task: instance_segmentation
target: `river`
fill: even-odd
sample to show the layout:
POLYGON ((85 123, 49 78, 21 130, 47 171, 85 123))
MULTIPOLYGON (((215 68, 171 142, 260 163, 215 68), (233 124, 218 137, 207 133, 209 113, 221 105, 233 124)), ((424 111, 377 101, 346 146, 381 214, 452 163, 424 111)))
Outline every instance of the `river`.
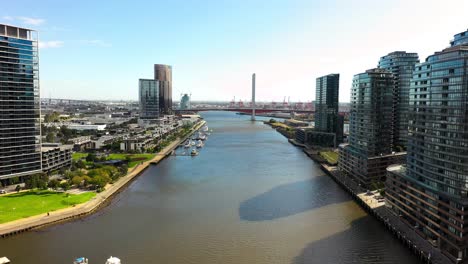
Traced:
POLYGON ((12 260, 12 264, 30 264, 37 263, 60 264, 72 263, 75 257, 84 256, 90 259, 90 264, 103 263, 110 255, 120 257, 123 264, 159 263, 165 264, 254 263, 264 264, 281 263, 418 263, 417 259, 385 230, 383 226, 364 211, 310 159, 299 149, 289 144, 283 136, 262 123, 248 121, 249 117, 225 112, 204 112, 203 116, 213 131, 198 156, 172 156, 149 168, 111 202, 109 206, 94 214, 83 219, 0 240, 0 256, 6 256, 12 260))

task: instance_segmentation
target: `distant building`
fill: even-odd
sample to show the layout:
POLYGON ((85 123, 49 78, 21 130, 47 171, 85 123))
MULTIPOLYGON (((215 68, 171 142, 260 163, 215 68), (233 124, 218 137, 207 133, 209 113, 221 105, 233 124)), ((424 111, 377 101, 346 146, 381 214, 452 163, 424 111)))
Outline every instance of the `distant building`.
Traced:
POLYGON ((396 163, 400 163, 404 161, 406 153, 392 153, 392 136, 390 132, 393 125, 392 111, 394 102, 393 92, 394 88, 394 78, 393 74, 383 69, 372 69, 354 76, 351 94, 351 103, 350 126, 349 144, 344 144, 340 145, 340 155, 338 164, 339 170, 347 176, 352 178, 365 187, 372 187, 373 183, 381 182, 385 178, 387 166, 396 163))
POLYGON ((90 124, 76 124, 70 123, 72 124, 65 124, 65 125, 68 129, 75 130, 81 130, 79 131, 87 130, 91 130, 104 131, 106 127, 106 125, 90 124))
POLYGON ((38 48, 37 33, 33 30, 0 24, 0 68, 0 120, 0 180, 14 177, 30 175, 41 171, 41 147, 39 83, 38 48))
POLYGON ((67 143, 72 145, 73 146, 73 150, 78 152, 83 151, 94 148, 94 145, 92 141, 90 136, 82 136, 70 139, 69 139, 67 143))
POLYGON ((315 113, 315 131, 320 132, 320 136, 316 137, 320 139, 321 145, 337 146, 343 139, 343 119, 339 115, 339 74, 328 74, 330 75, 323 76, 316 79, 316 90, 315 113), (323 133, 331 133, 336 135, 334 137, 328 136, 325 138, 334 138, 334 141, 328 143, 324 141, 323 133))
POLYGON ((468 259, 468 231, 467 227, 468 211, 468 109, 468 30, 455 36, 449 47, 428 57, 425 62, 416 65, 411 82, 409 105, 409 114, 408 153, 406 166, 393 166, 389 168, 386 184, 386 203, 394 211, 420 235, 438 248, 455 263, 465 263, 468 259))
POLYGON ((159 103, 160 99, 159 96, 159 92, 160 87, 159 86, 160 82, 155 80, 147 79, 139 79, 139 95, 140 119, 147 120, 154 120, 158 118, 160 114, 159 103))
POLYGON ((168 65, 158 64, 154 64, 154 80, 159 82, 159 104, 160 114, 172 114, 172 66, 168 65))
POLYGON ((73 145, 62 145, 58 143, 48 143, 42 145, 41 151, 42 157, 42 168, 43 172, 49 173, 49 172, 63 168, 69 168, 72 163, 72 151, 73 145))
POLYGON ((393 95, 394 95, 393 114, 392 112, 393 118, 392 138, 394 148, 397 146, 402 149, 406 149, 408 130, 408 118, 409 100, 410 82, 415 64, 419 63, 418 53, 409 53, 402 51, 397 51, 388 54, 380 59, 378 67, 393 73, 395 80, 393 95))
POLYGON ((190 109, 190 96, 188 94, 184 94, 181 98, 180 103, 180 108, 181 110, 185 110, 190 109))

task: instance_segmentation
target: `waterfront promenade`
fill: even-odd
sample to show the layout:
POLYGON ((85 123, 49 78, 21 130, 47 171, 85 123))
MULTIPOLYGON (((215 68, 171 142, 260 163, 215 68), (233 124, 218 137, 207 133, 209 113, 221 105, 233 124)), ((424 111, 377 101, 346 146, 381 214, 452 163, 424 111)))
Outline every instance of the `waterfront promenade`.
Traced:
POLYGON ((196 125, 186 137, 174 141, 158 153, 157 153, 153 159, 139 164, 133 168, 124 176, 114 183, 106 186, 105 190, 99 193, 88 202, 74 206, 51 212, 49 215, 45 214, 38 215, 5 223, 0 225, 0 237, 5 237, 53 224, 74 219, 90 214, 99 209, 101 205, 108 201, 117 193, 145 170, 149 165, 158 163, 171 153, 183 142, 196 131, 202 127, 207 122, 201 121, 196 125))

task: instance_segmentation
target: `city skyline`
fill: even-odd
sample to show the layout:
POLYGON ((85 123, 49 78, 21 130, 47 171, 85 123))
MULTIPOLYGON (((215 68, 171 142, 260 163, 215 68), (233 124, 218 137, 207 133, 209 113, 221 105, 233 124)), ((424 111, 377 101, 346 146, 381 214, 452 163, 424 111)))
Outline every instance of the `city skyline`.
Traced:
POLYGON ((286 4, 275 1, 266 6, 260 0, 250 4, 212 2, 203 4, 185 3, 182 9, 178 3, 144 2, 145 10, 134 4, 116 4, 111 7, 114 14, 103 18, 99 15, 110 8, 103 3, 82 2, 72 8, 67 4, 51 1, 52 10, 41 3, 26 0, 19 3, 5 3, 0 17, 0 22, 35 29, 40 33, 41 83, 41 97, 102 100, 139 99, 135 80, 154 76, 147 66, 156 63, 172 65, 175 71, 173 93, 174 99, 183 93, 192 93, 193 100, 230 101, 235 96, 244 101, 250 98, 250 72, 256 72, 260 77, 257 86, 257 101, 282 101, 285 96, 293 101, 310 101, 315 99, 315 79, 330 72, 340 73, 340 102, 349 102, 352 76, 358 71, 375 67, 375 58, 396 50, 404 50, 418 53, 422 61, 434 50, 447 45, 444 40, 450 37, 452 32, 460 32, 466 30, 463 13, 468 7, 465 1, 453 1, 453 5, 440 6, 436 1, 417 1, 409 3, 390 1, 375 3, 364 1, 359 5, 342 2, 328 3, 297 1, 286 4), (442 20, 429 20, 429 25, 416 31, 405 26, 448 11, 453 15, 442 20), (154 9, 164 9, 156 16, 147 16, 154 9), (24 12, 23 5, 29 5, 32 12, 24 12), (395 22, 391 17, 400 17, 395 22), (155 31, 159 34, 148 34, 155 31))

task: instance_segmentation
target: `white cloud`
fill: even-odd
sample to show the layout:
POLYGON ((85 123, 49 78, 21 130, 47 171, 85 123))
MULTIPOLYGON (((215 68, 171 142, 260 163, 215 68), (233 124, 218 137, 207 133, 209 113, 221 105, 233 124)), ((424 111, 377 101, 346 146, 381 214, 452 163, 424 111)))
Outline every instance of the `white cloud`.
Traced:
POLYGON ((37 26, 42 24, 45 23, 45 19, 38 18, 26 17, 17 17, 17 19, 21 21, 25 24, 37 26))
POLYGON ((15 19, 14 18, 10 16, 3 16, 2 19, 5 20, 11 21, 15 19))
POLYGON ((92 40, 81 40, 80 42, 86 45, 94 46, 105 47, 109 47, 113 46, 111 44, 106 42, 102 40, 96 39, 92 40))
POLYGON ((50 48, 58 48, 63 47, 64 42, 62 41, 43 41, 45 42, 40 41, 39 44, 39 48, 43 49, 50 48))

